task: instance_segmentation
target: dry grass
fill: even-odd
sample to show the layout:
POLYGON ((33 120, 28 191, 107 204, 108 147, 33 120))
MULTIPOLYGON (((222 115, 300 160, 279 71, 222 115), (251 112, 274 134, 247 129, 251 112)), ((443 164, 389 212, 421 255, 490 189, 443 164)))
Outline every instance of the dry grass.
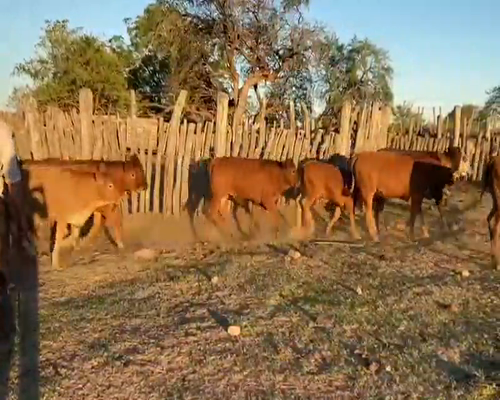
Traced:
MULTIPOLYGON (((308 399, 421 399, 498 399, 500 395, 500 272, 487 269, 489 258, 485 221, 486 207, 476 208, 458 219, 460 229, 456 234, 444 237, 436 227, 432 241, 410 244, 399 231, 390 230, 381 244, 358 248, 329 244, 302 243, 297 248, 302 256, 296 260, 286 255, 292 244, 269 245, 250 243, 219 248, 212 245, 192 245, 164 251, 155 261, 137 261, 131 251, 118 254, 112 251, 84 254, 66 271, 52 271, 42 262, 40 316, 41 353, 40 357, 41 393, 43 399, 308 399), (225 330, 228 324, 241 325, 241 336, 232 337, 225 330), (469 270, 471 276, 465 277, 456 271, 469 270)), ((389 220, 402 211, 394 206, 388 209, 389 220)), ((436 213, 428 213, 427 221, 436 220, 436 213)), ((467 204, 452 200, 451 208, 467 204)), ((15 367, 11 387, 16 390, 15 367)))

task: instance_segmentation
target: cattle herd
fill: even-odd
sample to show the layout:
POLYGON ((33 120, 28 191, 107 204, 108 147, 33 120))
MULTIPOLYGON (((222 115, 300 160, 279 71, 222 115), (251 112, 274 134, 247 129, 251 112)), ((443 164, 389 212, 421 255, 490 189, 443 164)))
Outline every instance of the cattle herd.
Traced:
MULTIPOLYGON (((344 210, 349 217, 351 238, 358 240, 361 236, 355 220, 355 209, 364 210, 368 232, 372 240, 378 241, 379 221, 386 199, 400 199, 410 202, 409 234, 413 240, 415 219, 419 216, 423 236, 429 235, 422 211, 423 199, 433 200, 438 209, 442 225, 448 226, 442 208, 442 201, 450 186, 470 175, 470 161, 460 148, 451 147, 445 152, 404 151, 388 149, 358 153, 349 158, 337 155, 327 160, 307 159, 296 165, 293 160, 278 161, 235 157, 218 157, 207 162, 210 192, 204 201, 203 212, 221 234, 225 235, 230 212, 229 201, 250 213, 249 204, 258 205, 268 212, 276 233, 285 220, 278 207, 280 197, 295 201, 297 205, 297 222, 293 232, 300 233, 300 239, 305 240, 314 233, 314 219, 310 209, 318 202, 333 207, 334 211, 327 228, 328 236, 344 210)), ((26 211, 35 216, 30 227, 36 232, 41 220, 49 219, 51 229, 56 224, 54 243, 51 254, 53 267, 60 267, 59 252, 62 247, 78 245, 81 228, 90 217, 94 215, 94 225, 88 237, 94 236, 101 225, 102 218, 107 226, 113 229, 117 246, 123 248, 122 219, 119 203, 126 194, 147 189, 146 176, 137 155, 131 155, 124 161, 104 161, 86 160, 70 161, 51 159, 22 162, 23 179, 30 194, 26 211), (66 239, 68 226, 72 230, 66 239)), ((483 175, 481 197, 487 190, 493 197, 493 207, 487 219, 490 236, 493 264, 497 265, 497 239, 500 228, 500 213, 497 206, 500 195, 500 157, 493 157, 486 163, 483 175), (492 228, 491 219, 495 220, 492 228)))

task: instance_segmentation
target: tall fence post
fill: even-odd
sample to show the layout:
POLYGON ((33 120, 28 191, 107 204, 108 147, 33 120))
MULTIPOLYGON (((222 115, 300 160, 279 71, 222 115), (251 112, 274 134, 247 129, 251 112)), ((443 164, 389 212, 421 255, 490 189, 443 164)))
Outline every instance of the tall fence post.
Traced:
POLYGON ((454 121, 453 142, 453 146, 458 147, 460 143, 460 134, 461 114, 461 106, 456 105, 454 108, 454 121))
POLYGON ((340 125, 340 130, 339 135, 338 146, 336 152, 347 157, 350 156, 350 132, 349 132, 352 103, 349 101, 345 101, 342 106, 341 112, 340 125))
POLYGON ((378 147, 376 150, 383 148, 386 148, 389 144, 388 136, 389 136, 388 132, 391 120, 392 110, 390 106, 383 106, 381 113, 381 127, 379 135, 380 135, 378 143, 378 147))
POLYGON ((166 167, 164 192, 165 194, 164 211, 166 215, 173 215, 173 202, 175 178, 176 153, 177 143, 179 136, 179 132, 182 112, 185 106, 187 95, 187 91, 182 89, 176 101, 169 125, 168 132, 168 138, 166 160, 166 167))
POLYGON ((218 92, 217 99, 217 104, 216 127, 214 149, 216 157, 221 157, 226 155, 227 131, 228 108, 228 104, 229 98, 227 94, 223 92, 218 92))
POLYGON ((81 140, 82 146, 81 153, 83 159, 92 159, 93 141, 93 99, 91 90, 87 88, 82 88, 79 92, 80 123, 81 129, 81 140))

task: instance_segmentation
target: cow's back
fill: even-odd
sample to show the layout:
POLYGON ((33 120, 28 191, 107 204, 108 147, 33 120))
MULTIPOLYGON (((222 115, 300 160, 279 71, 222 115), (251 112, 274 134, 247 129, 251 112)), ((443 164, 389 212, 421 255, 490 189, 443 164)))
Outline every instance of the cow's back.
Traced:
POLYGON ((26 166, 23 169, 23 176, 30 191, 39 193, 38 198, 43 202, 50 219, 67 218, 74 219, 74 221, 67 220, 70 223, 74 222, 79 224, 87 218, 98 207, 118 201, 124 192, 119 182, 115 182, 106 174, 97 172, 79 171, 61 168, 30 168, 26 166))
POLYGON ((147 185, 145 173, 142 165, 136 155, 124 161, 78 160, 64 160, 51 158, 40 160, 29 160, 23 161, 22 166, 31 169, 45 169, 49 168, 62 169, 70 169, 79 171, 96 172, 105 172, 111 176, 115 182, 120 181, 126 190, 132 191, 146 189, 147 185))
POLYGON ((241 197, 257 201, 259 202, 263 193, 275 193, 280 192, 284 185, 283 178, 284 171, 277 162, 270 160, 238 158, 239 157, 223 157, 212 160, 210 168, 210 177, 212 192, 214 194, 229 195, 241 197))
POLYGON ((406 198, 409 192, 410 186, 410 181, 414 160, 411 156, 403 154, 399 154, 391 152, 373 152, 361 152, 355 157, 353 170, 357 185, 363 190, 374 189, 385 197, 406 198))

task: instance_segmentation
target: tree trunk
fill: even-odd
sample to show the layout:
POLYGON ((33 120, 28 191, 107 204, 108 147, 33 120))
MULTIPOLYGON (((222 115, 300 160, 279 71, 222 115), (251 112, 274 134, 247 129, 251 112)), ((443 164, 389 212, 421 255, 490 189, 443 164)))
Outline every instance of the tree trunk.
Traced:
POLYGON ((233 118, 232 129, 234 133, 240 124, 247 105, 248 97, 250 89, 264 80, 270 81, 274 80, 272 76, 266 76, 260 73, 252 74, 246 81, 239 91, 239 95, 237 99, 237 103, 233 118))

